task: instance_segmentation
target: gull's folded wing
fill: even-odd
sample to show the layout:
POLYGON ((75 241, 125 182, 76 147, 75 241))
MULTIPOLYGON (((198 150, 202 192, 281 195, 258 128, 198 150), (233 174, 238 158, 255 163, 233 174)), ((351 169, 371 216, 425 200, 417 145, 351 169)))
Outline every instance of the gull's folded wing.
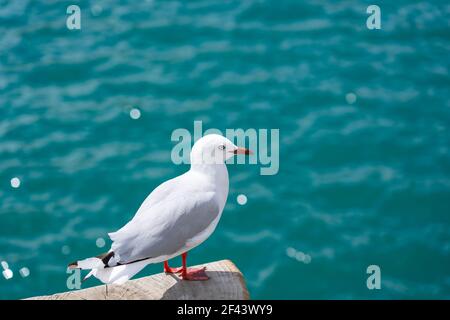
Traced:
POLYGON ((109 234, 113 242, 111 250, 115 253, 116 262, 123 264, 144 259, 153 259, 173 255, 185 247, 188 242, 210 226, 220 213, 220 209, 214 192, 202 192, 190 190, 189 186, 167 193, 164 198, 159 195, 158 200, 153 205, 141 208, 134 218, 122 228, 116 232, 109 234))

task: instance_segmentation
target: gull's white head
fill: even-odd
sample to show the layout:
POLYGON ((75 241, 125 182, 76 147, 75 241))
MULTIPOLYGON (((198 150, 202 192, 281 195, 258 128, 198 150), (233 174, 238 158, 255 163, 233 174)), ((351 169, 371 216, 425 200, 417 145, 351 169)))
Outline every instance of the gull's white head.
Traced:
POLYGON ((232 143, 229 139, 217 134, 210 134, 203 137, 196 142, 193 147, 190 156, 191 164, 223 164, 228 159, 238 154, 244 154, 248 155, 253 153, 247 149, 238 147, 232 143))

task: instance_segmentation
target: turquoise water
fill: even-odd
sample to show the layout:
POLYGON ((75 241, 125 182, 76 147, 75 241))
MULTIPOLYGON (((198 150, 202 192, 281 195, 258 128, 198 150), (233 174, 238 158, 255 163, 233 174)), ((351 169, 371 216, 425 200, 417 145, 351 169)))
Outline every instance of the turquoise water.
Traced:
MULTIPOLYGON (((174 165, 170 159, 172 131, 180 127, 192 131, 194 120, 203 121, 203 128, 280 129, 280 171, 274 176, 261 176, 258 165, 230 165, 230 195, 220 224, 209 240, 189 254, 191 264, 231 258, 244 273, 252 298, 329 299, 450 298, 450 186, 449 19, 450 7, 446 1, 421 2, 385 1, 376 3, 381 7, 382 30, 366 29, 367 1, 103 1, 101 6, 92 1, 0 1, 0 261, 6 261, 15 275, 8 280, 0 275, 0 299, 17 298, 66 291, 66 264, 72 260, 100 253, 101 238, 109 245, 106 232, 114 231, 131 218, 147 194, 160 183, 188 169, 187 165, 174 165), (82 13, 81 30, 66 29, 66 7, 78 3, 82 13), (381 290, 368 290, 366 268, 373 263, 381 268, 381 290), (141 118, 134 120, 128 115, 133 106, 141 111, 141 118), (244 193, 249 201, 244 205, 237 204, 236 196, 244 193), (12 189, 11 178, 20 178, 20 186, 12 189), (19 273, 24 266, 30 273, 26 278, 19 273)), ((147 267, 139 276, 162 271, 161 264, 147 267)), ((97 280, 89 280, 83 287, 97 285, 97 280)))

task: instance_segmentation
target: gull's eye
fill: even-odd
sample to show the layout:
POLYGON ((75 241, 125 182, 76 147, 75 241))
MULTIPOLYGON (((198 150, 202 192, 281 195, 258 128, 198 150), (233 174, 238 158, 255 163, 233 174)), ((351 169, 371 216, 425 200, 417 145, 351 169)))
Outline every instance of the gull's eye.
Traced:
POLYGON ((225 145, 221 145, 217 148, 220 150, 224 150, 225 149, 225 145))

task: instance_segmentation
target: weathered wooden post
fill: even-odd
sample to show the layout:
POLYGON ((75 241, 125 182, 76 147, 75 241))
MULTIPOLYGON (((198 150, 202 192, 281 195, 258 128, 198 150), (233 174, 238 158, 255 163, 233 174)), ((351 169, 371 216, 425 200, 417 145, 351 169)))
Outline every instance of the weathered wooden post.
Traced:
POLYGON ((236 266, 229 260, 222 260, 197 266, 195 267, 206 266, 206 271, 210 279, 206 281, 183 281, 177 275, 161 273, 129 281, 123 285, 103 285, 86 289, 72 291, 45 296, 32 297, 31 300, 168 300, 203 300, 245 300, 249 299, 249 294, 242 274, 236 266))

